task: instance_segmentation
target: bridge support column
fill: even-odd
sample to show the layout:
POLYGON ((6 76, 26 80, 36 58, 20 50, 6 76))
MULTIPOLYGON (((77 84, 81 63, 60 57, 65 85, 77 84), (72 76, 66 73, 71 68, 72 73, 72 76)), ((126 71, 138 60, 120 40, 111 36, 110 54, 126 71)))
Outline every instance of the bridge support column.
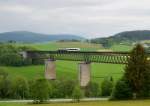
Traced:
POLYGON ((55 69, 56 71, 55 66, 55 60, 51 59, 47 59, 46 61, 45 59, 45 78, 49 80, 55 80, 56 78, 56 73, 55 69))
POLYGON ((82 62, 83 63, 79 63, 79 82, 81 87, 86 87, 90 81, 91 77, 91 71, 90 73, 91 69, 91 64, 90 63, 82 62))

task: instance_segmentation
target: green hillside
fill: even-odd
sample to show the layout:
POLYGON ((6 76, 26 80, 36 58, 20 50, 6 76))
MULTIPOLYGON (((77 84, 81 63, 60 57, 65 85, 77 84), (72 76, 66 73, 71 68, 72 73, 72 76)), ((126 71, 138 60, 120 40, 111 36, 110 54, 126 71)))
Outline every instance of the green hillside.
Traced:
MULTIPOLYGON (((56 50, 59 48, 74 47, 81 48, 81 50, 88 50, 99 51, 104 50, 102 46, 98 44, 93 44, 78 42, 49 42, 47 43, 39 43, 29 44, 17 43, 14 45, 19 46, 27 46, 38 49, 39 50, 56 50)), ((114 79, 118 79, 122 75, 124 67, 124 65, 108 64, 96 63, 92 63, 92 80, 100 83, 104 78, 109 76, 113 76, 114 79)), ((31 65, 33 66, 15 67, 1 67, 4 68, 8 72, 11 78, 15 78, 17 76, 22 76, 28 79, 28 80, 39 77, 44 78, 44 65, 31 65)), ((56 65, 57 65, 56 69, 57 73, 57 78, 60 79, 73 79, 78 80, 78 63, 80 63, 81 62, 67 61, 56 61, 56 65)), ((118 45, 114 45, 111 49, 115 51, 120 51, 118 50, 125 51, 131 49, 131 47, 127 46, 118 45)))
POLYGON ((150 40, 150 30, 137 30, 133 31, 126 31, 118 33, 114 35, 108 37, 98 38, 91 39, 91 42, 94 43, 101 44, 105 47, 109 47, 109 48, 113 45, 117 45, 115 44, 119 45, 122 44, 120 45, 124 44, 122 45, 132 46, 132 44, 136 42, 137 44, 137 42, 141 42, 145 40, 150 40))
POLYGON ((46 42, 51 41, 66 40, 83 40, 84 38, 77 35, 67 34, 46 34, 33 32, 27 31, 14 31, 10 32, 6 32, 0 33, 0 42, 6 42, 10 41, 17 42, 25 42, 29 43, 30 41, 30 43, 37 42, 46 42))
POLYGON ((111 48, 112 51, 129 51, 134 47, 127 45, 121 45, 117 44, 119 45, 112 45, 111 48))
MULTIPOLYGON (((123 65, 107 64, 92 63, 92 80, 100 83, 104 78, 111 76, 113 76, 114 79, 118 79, 122 75, 124 66, 123 65)), ((16 78, 14 77, 21 76, 27 78, 29 80, 35 78, 44 78, 44 65, 32 65, 34 66, 18 67, 1 67, 4 69, 8 72, 11 78, 16 78)), ((56 61, 56 65, 57 77, 59 79, 73 79, 78 80, 78 63, 80 63, 81 62, 65 61, 56 61)))
POLYGON ((19 46, 28 46, 34 48, 38 50, 58 50, 58 48, 81 48, 81 50, 91 50, 95 51, 96 50, 103 49, 103 47, 99 44, 94 44, 82 42, 48 42, 44 43, 28 43, 30 44, 22 43, 17 43, 14 45, 19 46))
POLYGON ((132 49, 132 46, 127 45, 123 45, 119 44, 113 45, 108 49, 106 49, 100 44, 89 43, 83 42, 48 42, 44 43, 27 43, 29 44, 23 43, 17 43, 14 45, 19 46, 28 46, 34 48, 38 50, 58 50, 58 48, 81 48, 82 51, 128 51, 132 49))

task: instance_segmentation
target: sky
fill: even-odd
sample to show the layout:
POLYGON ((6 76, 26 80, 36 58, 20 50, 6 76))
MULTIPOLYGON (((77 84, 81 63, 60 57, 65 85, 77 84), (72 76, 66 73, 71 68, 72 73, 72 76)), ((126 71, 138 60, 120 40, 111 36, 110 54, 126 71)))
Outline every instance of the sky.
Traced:
POLYGON ((150 0, 0 0, 0 32, 15 31, 29 31, 42 33, 49 34, 70 34, 79 35, 87 38, 104 37, 110 36, 119 32, 125 31, 136 30, 150 30, 150 0))

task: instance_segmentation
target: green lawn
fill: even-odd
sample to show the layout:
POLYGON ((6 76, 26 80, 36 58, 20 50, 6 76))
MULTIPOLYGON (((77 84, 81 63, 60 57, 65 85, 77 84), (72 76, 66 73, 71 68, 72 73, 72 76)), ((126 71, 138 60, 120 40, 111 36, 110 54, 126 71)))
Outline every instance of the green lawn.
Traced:
POLYGON ((104 101, 92 102, 88 102, 74 103, 57 103, 43 104, 36 104, 38 105, 34 104, 19 103, 0 103, 0 106, 150 106, 150 100, 139 100, 137 101, 104 101))
MULTIPOLYGON (((108 64, 92 63, 91 67, 92 76, 92 80, 97 82, 101 82, 102 79, 108 76, 113 76, 113 78, 117 79, 122 75, 123 71, 124 65, 108 64)), ((14 78, 18 76, 22 76, 30 80, 37 77, 44 78, 44 70, 45 66, 43 65, 35 65, 33 66, 17 67, 1 67, 4 68, 9 73, 10 77, 14 78)), ((63 78, 64 79, 73 79, 77 80, 78 78, 78 63, 80 62, 68 61, 56 61, 56 65, 57 77, 59 79, 63 78)))
MULTIPOLYGON (((18 46, 25 46, 23 45, 29 46, 35 48, 39 50, 56 50, 59 48, 74 47, 81 48, 81 50, 101 50, 104 48, 100 46, 102 45, 96 44, 85 43, 79 42, 49 42, 45 43, 38 43, 24 44, 22 43, 18 44, 18 43, 14 45, 18 46)), ((114 79, 119 79, 123 72, 124 65, 110 64, 92 63, 92 67, 91 71, 92 75, 92 81, 101 82, 105 77, 109 76, 113 76, 114 79)), ((44 78, 44 65, 38 65, 34 66, 16 67, 2 67, 6 70, 7 70, 10 76, 10 77, 14 78, 18 76, 22 76, 30 80, 31 79, 38 77, 39 78, 44 78)), ((56 65, 57 65, 56 69, 57 73, 57 78, 59 79, 63 78, 64 79, 73 79, 77 80, 78 78, 78 63, 80 62, 68 61, 56 61, 56 65)), ((119 51, 125 51, 130 49, 131 47, 123 45, 114 45, 112 48, 112 50, 119 51)))
POLYGON ((101 44, 97 44, 82 42, 46 42, 44 43, 16 43, 15 46, 28 46, 34 48, 38 50, 58 50, 58 48, 79 48, 83 51, 128 51, 132 49, 132 46, 127 45, 123 45, 117 44, 119 45, 114 45, 109 49, 104 49, 101 44))
POLYGON ((16 43, 15 46, 28 46, 34 48, 38 50, 58 50, 58 48, 79 48, 83 51, 90 50, 90 51, 94 51, 104 48, 99 44, 93 44, 89 43, 77 42, 46 42, 44 43, 28 43, 30 44, 24 43, 16 43))
POLYGON ((113 45, 111 48, 111 50, 116 51, 130 51, 133 47, 132 46, 124 45, 113 45))

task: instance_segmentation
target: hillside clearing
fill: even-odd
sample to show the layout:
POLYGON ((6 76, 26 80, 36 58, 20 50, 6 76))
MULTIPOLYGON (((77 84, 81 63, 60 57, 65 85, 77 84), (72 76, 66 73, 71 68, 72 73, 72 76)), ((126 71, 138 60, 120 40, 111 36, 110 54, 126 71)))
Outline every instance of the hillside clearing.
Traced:
POLYGON ((58 50, 58 48, 79 48, 83 51, 88 50, 92 51, 96 51, 100 49, 104 49, 103 48, 100 44, 95 44, 83 42, 46 42, 44 43, 28 43, 30 44, 22 43, 18 43, 14 45, 19 46, 28 46, 34 48, 38 50, 58 50))
MULTIPOLYGON (((93 77, 91 77, 93 81, 100 82, 105 78, 109 76, 109 77, 111 76, 115 79, 119 79, 123 72, 124 65, 110 64, 94 63, 92 63, 91 76, 93 77)), ((21 76, 26 78, 30 80, 38 77, 39 78, 44 78, 44 70, 45 66, 43 65, 31 65, 33 66, 16 67, 1 67, 4 68, 10 75, 10 77, 14 78, 18 76, 21 76)), ((68 61, 56 61, 56 65, 57 77, 59 79, 71 79, 78 80, 78 63, 80 62, 68 61)))

